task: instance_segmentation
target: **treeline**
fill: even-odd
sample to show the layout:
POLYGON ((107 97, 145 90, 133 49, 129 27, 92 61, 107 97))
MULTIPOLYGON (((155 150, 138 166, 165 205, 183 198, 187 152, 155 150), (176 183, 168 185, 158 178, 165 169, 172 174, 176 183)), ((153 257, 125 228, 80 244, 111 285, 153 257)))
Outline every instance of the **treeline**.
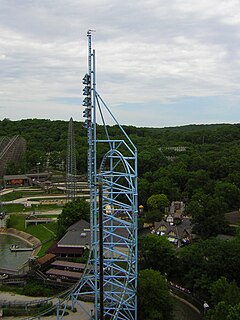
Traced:
MULTIPOLYGON (((240 259, 240 237, 238 233, 233 240, 224 241, 213 238, 220 233, 225 233, 230 231, 225 219, 225 213, 229 211, 238 210, 240 206, 240 124, 221 124, 219 125, 193 125, 169 128, 138 128, 131 126, 123 126, 125 130, 137 147, 138 151, 139 197, 139 204, 144 205, 144 211, 148 210, 149 198, 153 195, 161 195, 161 201, 183 200, 186 204, 186 212, 193 216, 194 231, 200 235, 203 240, 177 250, 165 238, 150 234, 139 241, 139 259, 141 272, 147 269, 151 269, 164 275, 170 280, 186 288, 199 297, 208 301, 211 307, 207 317, 211 320, 223 319, 231 320, 240 318, 240 280, 238 267, 240 259)), ((67 153, 68 121, 57 121, 33 119, 14 121, 5 119, 0 122, 0 131, 2 136, 11 136, 19 134, 27 140, 27 153, 24 162, 21 166, 9 166, 9 173, 13 174, 26 170, 36 170, 36 163, 40 162, 43 167, 47 165, 51 168, 58 168, 61 163, 65 163, 67 153)), ((78 174, 87 172, 87 133, 81 122, 74 122, 78 174)), ((117 139, 121 138, 116 126, 108 127, 111 137, 117 139)), ((106 147, 100 145, 98 151, 98 165, 106 151, 106 147)), ((98 139, 104 138, 104 127, 98 126, 98 139)), ((150 292, 147 281, 143 283, 142 291, 150 292)), ((142 314, 142 318, 146 319, 146 314, 142 314)), ((161 301, 166 301, 165 294, 161 301)))
MULTIPOLYGON (((139 202, 147 209, 147 199, 154 194, 165 194, 169 200, 182 200, 188 203, 187 211, 192 214, 197 232, 206 237, 222 232, 226 226, 223 213, 238 209, 240 205, 240 124, 216 124, 212 125, 192 125, 180 127, 164 128, 139 128, 132 126, 122 126, 138 148, 139 202)), ((55 121, 40 119, 31 119, 15 121, 5 119, 0 122, 0 131, 2 136, 6 135, 11 136, 19 134, 27 140, 27 152, 25 161, 18 168, 15 164, 9 167, 8 172, 12 174, 24 171, 36 170, 36 163, 40 162, 43 170, 47 164, 50 168, 64 168, 67 153, 68 121, 55 121)), ((82 122, 74 122, 77 165, 78 174, 87 173, 87 133, 83 126, 82 122)), ((118 126, 108 126, 108 130, 111 138, 120 139, 118 126)), ((107 146, 99 144, 97 155, 99 164, 104 154, 107 150, 107 146)), ((98 126, 98 139, 104 139, 105 135, 103 126, 98 126)))
MULTIPOLYGON (((47 167, 51 169, 64 169, 67 153, 68 127, 68 121, 52 121, 48 119, 27 119, 16 121, 12 121, 8 119, 0 120, 0 128, 1 136, 7 136, 20 135, 27 140, 27 153, 21 164, 10 164, 7 173, 11 173, 11 174, 37 170, 36 163, 40 163, 41 165, 40 169, 43 170, 47 167)), ((78 172, 82 173, 86 172, 87 164, 86 158, 87 146, 86 132, 81 123, 74 122, 74 124, 77 160, 78 172)))

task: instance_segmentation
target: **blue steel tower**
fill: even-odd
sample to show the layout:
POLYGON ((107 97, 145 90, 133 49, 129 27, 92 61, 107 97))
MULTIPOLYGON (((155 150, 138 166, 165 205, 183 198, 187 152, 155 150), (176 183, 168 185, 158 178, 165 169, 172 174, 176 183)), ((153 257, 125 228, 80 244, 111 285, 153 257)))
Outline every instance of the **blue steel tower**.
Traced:
POLYGON ((137 243, 137 152, 136 148, 122 126, 118 122, 97 91, 96 85, 95 58, 95 52, 92 48, 91 39, 91 31, 88 31, 88 71, 83 79, 84 87, 83 91, 84 97, 83 104, 85 108, 83 114, 85 118, 84 125, 87 129, 88 141, 88 179, 90 190, 90 212, 91 240, 90 251, 87 266, 81 279, 72 290, 68 298, 72 304, 72 309, 77 304, 84 308, 81 304, 81 297, 94 299, 94 309, 91 315, 85 310, 90 319, 101 320, 137 320, 137 298, 136 294, 138 266, 137 243), (114 124, 114 139, 111 133, 113 130, 106 124, 106 118, 111 119, 114 124), (101 128, 97 123, 102 124, 101 128))
POLYGON ((67 155, 66 162, 66 189, 67 199, 70 200, 74 200, 76 196, 76 155, 75 144, 74 129, 73 118, 71 117, 69 122, 68 131, 67 155))

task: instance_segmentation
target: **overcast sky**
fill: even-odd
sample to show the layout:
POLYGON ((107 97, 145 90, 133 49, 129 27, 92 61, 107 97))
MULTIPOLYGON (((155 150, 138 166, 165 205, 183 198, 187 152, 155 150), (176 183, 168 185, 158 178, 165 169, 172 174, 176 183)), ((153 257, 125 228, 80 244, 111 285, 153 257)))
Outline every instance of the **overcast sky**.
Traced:
POLYGON ((86 33, 88 29, 95 29, 93 36, 93 46, 96 50, 97 64, 97 89, 120 123, 138 126, 149 126, 158 127, 205 123, 235 123, 240 121, 240 0, 127 0, 0 0, 0 119, 7 118, 13 120, 27 118, 42 118, 67 120, 71 117, 78 121, 82 121, 82 78, 87 70, 87 40, 86 33))

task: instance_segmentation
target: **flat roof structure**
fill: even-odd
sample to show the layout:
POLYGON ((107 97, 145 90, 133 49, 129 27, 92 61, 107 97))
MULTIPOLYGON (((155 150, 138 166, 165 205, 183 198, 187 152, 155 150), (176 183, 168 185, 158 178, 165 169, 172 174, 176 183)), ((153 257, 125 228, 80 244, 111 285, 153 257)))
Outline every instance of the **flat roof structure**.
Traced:
POLYGON ((56 256, 56 255, 49 253, 46 254, 42 257, 37 259, 38 264, 43 265, 47 263, 50 263, 56 256))
POLYGON ((4 174, 3 179, 7 181, 9 180, 20 179, 27 180, 30 178, 26 175, 23 174, 19 175, 5 175, 4 174))
POLYGON ((87 221, 83 220, 81 220, 70 226, 67 230, 67 232, 63 237, 58 243, 58 247, 60 248, 64 247, 81 248, 89 248, 90 244, 90 225, 87 221))
POLYGON ((46 252, 51 253, 58 255, 75 256, 81 256, 83 254, 84 250, 84 248, 80 247, 59 247, 57 243, 55 242, 48 250, 48 251, 46 252))
POLYGON ((59 276, 61 277, 65 277, 71 279, 75 279, 77 280, 81 278, 83 273, 79 272, 69 271, 65 270, 61 270, 52 268, 47 271, 46 272, 47 275, 51 275, 59 277, 59 276))
POLYGON ((59 267, 75 269, 84 270, 86 266, 86 264, 80 263, 71 262, 67 261, 57 260, 51 263, 52 268, 53 267, 59 267))

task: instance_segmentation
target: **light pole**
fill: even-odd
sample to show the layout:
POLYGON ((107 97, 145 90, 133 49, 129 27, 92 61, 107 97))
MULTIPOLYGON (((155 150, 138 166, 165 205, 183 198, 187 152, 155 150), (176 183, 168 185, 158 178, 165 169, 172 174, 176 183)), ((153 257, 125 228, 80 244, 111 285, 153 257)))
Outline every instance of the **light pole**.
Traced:
POLYGON ((37 164, 36 162, 37 168, 37 175, 38 173, 37 177, 37 181, 39 184, 39 165, 41 164, 39 161, 37 164))

